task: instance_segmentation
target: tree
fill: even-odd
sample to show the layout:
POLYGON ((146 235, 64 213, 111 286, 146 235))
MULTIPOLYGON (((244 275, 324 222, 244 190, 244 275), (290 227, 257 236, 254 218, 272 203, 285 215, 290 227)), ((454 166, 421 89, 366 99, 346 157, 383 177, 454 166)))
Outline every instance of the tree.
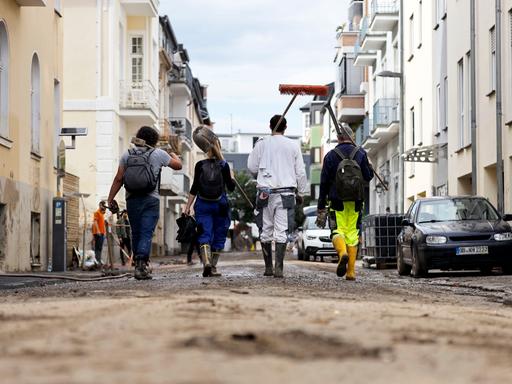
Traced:
MULTIPOLYGON (((233 192, 229 192, 228 195, 232 210, 232 219, 246 223, 250 223, 255 221, 254 210, 245 199, 239 189, 237 187, 233 192)), ((236 173, 235 178, 243 189, 253 204, 256 199, 256 183, 252 176, 247 172, 244 171, 236 173)))

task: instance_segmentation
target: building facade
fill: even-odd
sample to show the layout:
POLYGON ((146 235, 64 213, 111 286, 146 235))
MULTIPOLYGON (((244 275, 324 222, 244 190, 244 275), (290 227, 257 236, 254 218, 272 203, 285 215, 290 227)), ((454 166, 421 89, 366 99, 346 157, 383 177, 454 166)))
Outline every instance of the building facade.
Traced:
POLYGON ((62 65, 62 23, 60 2, 52 0, 5 0, 0 3, 0 271, 25 271, 46 269, 51 258, 52 212, 52 200, 57 194, 56 162, 61 120, 61 90, 63 78, 62 65))
POLYGON ((392 212, 399 212, 402 208, 398 206, 399 182, 399 109, 400 88, 398 79, 390 77, 386 74, 401 72, 399 56, 399 9, 400 2, 396 0, 364 0, 363 5, 363 15, 358 40, 355 47, 355 58, 354 65, 366 67, 366 73, 360 89, 365 93, 365 120, 356 133, 375 168, 384 179, 384 185, 376 177, 370 182, 368 202, 370 213, 383 213, 389 207, 392 212))

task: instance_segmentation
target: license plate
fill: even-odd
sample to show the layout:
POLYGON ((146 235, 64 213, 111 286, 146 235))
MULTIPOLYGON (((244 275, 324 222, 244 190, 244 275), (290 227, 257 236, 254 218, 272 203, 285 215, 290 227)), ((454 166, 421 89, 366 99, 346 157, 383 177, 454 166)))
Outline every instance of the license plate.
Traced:
POLYGON ((472 255, 483 254, 487 254, 489 253, 488 248, 488 246, 471 246, 467 247, 457 247, 456 250, 456 255, 472 255))
POLYGON ((325 248, 333 248, 332 244, 326 243, 327 244, 323 244, 322 247, 325 248))

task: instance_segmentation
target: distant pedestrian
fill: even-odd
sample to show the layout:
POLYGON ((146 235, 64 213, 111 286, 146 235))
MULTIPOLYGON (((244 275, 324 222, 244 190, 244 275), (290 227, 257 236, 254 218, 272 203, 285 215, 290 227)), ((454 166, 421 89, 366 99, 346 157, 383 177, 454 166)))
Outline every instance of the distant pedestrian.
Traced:
POLYGON ((97 210, 94 214, 93 219, 92 231, 94 240, 94 247, 95 257, 98 264, 101 268, 102 262, 102 250, 104 241, 106 234, 105 215, 107 207, 105 201, 100 201, 99 206, 97 210))
POLYGON ((153 234, 159 218, 160 210, 160 200, 159 189, 161 167, 168 166, 176 170, 182 169, 182 162, 176 154, 167 152, 161 149, 155 148, 159 139, 159 133, 153 128, 144 126, 139 129, 134 140, 135 146, 124 153, 121 157, 117 173, 111 187, 108 199, 109 206, 114 203, 114 198, 124 184, 126 191, 126 199, 127 211, 131 227, 133 253, 135 258, 135 278, 139 280, 152 278, 149 266, 149 259, 153 234))
POLYGON ((331 231, 331 239, 339 258, 336 274, 340 277, 346 276, 346 280, 355 280, 355 263, 357 255, 359 240, 359 225, 364 203, 364 185, 373 178, 374 174, 367 157, 367 153, 361 148, 353 145, 351 141, 353 133, 350 127, 344 123, 344 129, 338 136, 338 145, 325 156, 321 176, 320 192, 317 209, 317 224, 320 228, 324 228, 328 217, 331 231))
POLYGON ((122 265, 126 264, 124 251, 131 258, 132 249, 130 231, 130 227, 127 210, 123 210, 119 215, 116 225, 116 233, 119 241, 120 247, 120 257, 122 265))
MULTIPOLYGON (((221 252, 224 248, 230 223, 230 208, 227 196, 226 189, 233 191, 235 187, 230 168, 227 162, 223 158, 220 145, 217 138, 207 153, 207 159, 197 162, 195 166, 194 179, 185 211, 185 215, 190 215, 192 204, 194 204, 195 221, 202 230, 198 235, 198 242, 200 246, 200 256, 203 263, 203 277, 220 276, 217 270, 217 265, 221 252)), ((205 127, 198 129, 209 129, 205 127)))
POLYGON ((282 119, 281 124, 277 126, 281 116, 276 114, 270 121, 271 135, 257 141, 248 159, 248 169, 253 175, 257 175, 257 207, 259 214, 261 233, 260 237, 265 265, 264 276, 273 276, 277 278, 283 278, 283 266, 288 238, 295 230, 295 206, 297 201, 301 205, 307 188, 307 179, 301 150, 298 143, 284 136, 287 125, 286 119, 282 119), (272 264, 272 241, 275 241, 275 270, 272 264))

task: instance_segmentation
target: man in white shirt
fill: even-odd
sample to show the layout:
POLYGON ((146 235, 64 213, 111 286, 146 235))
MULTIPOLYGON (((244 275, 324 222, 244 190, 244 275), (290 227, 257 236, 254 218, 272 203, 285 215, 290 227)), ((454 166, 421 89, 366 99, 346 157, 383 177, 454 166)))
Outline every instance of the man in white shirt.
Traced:
POLYGON ((265 265, 265 276, 283 277, 283 262, 286 250, 286 244, 288 240, 288 234, 294 230, 295 204, 295 192, 298 191, 297 202, 302 203, 302 196, 307 192, 307 180, 303 158, 299 145, 292 140, 283 136, 287 126, 286 118, 278 125, 281 115, 274 115, 270 121, 271 136, 260 139, 256 144, 248 159, 248 169, 253 175, 257 175, 257 208, 262 219, 260 237, 265 265), (275 271, 272 266, 272 241, 275 241, 275 271))

